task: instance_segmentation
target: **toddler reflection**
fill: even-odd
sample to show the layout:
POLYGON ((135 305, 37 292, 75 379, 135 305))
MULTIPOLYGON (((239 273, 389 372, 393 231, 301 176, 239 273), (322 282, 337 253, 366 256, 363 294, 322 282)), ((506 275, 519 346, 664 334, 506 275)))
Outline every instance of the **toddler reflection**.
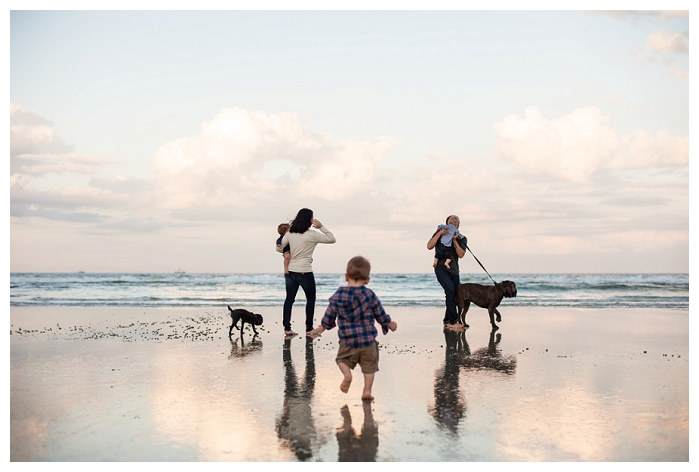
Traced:
POLYGON ((343 426, 337 430, 336 436, 338 441, 339 451, 338 461, 343 462, 375 462, 378 448, 378 426, 374 420, 370 401, 363 401, 364 420, 360 435, 357 435, 352 425, 352 420, 347 404, 341 408, 341 413, 343 420, 343 426))

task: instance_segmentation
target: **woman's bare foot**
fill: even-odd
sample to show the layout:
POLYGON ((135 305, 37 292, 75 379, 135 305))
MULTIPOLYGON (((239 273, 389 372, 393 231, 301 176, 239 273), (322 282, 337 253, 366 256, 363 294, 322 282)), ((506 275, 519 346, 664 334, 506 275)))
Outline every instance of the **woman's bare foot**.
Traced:
POLYGON ((362 401, 366 402, 373 401, 374 399, 370 392, 368 393, 364 393, 361 398, 362 400, 362 401))
POLYGON ((299 334, 293 331, 285 331, 284 334, 285 334, 285 338, 290 338, 299 334))
POLYGON ((344 393, 347 393, 350 387, 352 381, 352 377, 351 374, 345 376, 340 386, 340 390, 344 393))

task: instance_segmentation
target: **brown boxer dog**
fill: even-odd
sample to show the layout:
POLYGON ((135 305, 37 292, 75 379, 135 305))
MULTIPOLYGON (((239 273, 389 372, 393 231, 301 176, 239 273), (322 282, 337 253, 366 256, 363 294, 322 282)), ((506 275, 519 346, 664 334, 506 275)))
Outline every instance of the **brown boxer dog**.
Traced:
POLYGON ((456 291, 456 302, 459 321, 465 327, 470 326, 464 322, 471 302, 480 307, 488 309, 491 325, 494 330, 499 329, 495 322, 494 314, 497 316, 496 321, 501 322, 501 316, 497 308, 504 297, 511 298, 517 296, 517 290, 515 282, 509 281, 504 281, 491 286, 471 283, 459 284, 456 291))

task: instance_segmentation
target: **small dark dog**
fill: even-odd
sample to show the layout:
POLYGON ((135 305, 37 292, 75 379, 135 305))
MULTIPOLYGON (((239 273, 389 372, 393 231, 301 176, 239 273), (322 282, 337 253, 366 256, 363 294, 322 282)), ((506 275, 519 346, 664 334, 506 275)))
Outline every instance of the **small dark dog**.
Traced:
POLYGON ((255 328, 256 325, 263 325, 263 318, 261 315, 253 313, 247 310, 243 309, 232 309, 228 306, 229 311, 232 318, 232 324, 229 330, 229 339, 232 335, 232 331, 234 327, 238 328, 242 334, 244 326, 246 322, 250 324, 255 334, 259 334, 258 333, 255 328), (237 327, 238 320, 240 320, 241 324, 240 328, 237 327))
POLYGON ((460 322, 466 327, 469 327, 465 322, 467 312, 471 302, 482 308, 487 308, 493 330, 499 329, 495 322, 494 315, 497 315, 497 321, 501 322, 501 316, 497 308, 504 297, 511 298, 517 296, 517 290, 515 282, 509 281, 504 281, 493 286, 487 286, 473 283, 459 284, 456 291, 456 304, 460 322))

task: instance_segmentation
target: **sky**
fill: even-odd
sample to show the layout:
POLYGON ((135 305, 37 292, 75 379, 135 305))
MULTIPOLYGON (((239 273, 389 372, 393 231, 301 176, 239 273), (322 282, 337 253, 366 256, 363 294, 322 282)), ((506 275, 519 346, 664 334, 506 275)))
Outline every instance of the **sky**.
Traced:
MULTIPOLYGON (((470 248, 490 273, 689 273, 689 11, 547 11, 17 11, 10 11, 10 272, 215 272, 272 273, 282 271, 282 258, 274 249, 277 224, 293 219, 299 209, 308 208, 337 237, 337 244, 317 246, 313 266, 318 273, 342 273, 349 257, 367 256, 375 273, 430 273, 433 254, 425 244, 448 215, 457 214, 470 248)), ((468 252, 460 264, 462 273, 482 272, 468 252)))

